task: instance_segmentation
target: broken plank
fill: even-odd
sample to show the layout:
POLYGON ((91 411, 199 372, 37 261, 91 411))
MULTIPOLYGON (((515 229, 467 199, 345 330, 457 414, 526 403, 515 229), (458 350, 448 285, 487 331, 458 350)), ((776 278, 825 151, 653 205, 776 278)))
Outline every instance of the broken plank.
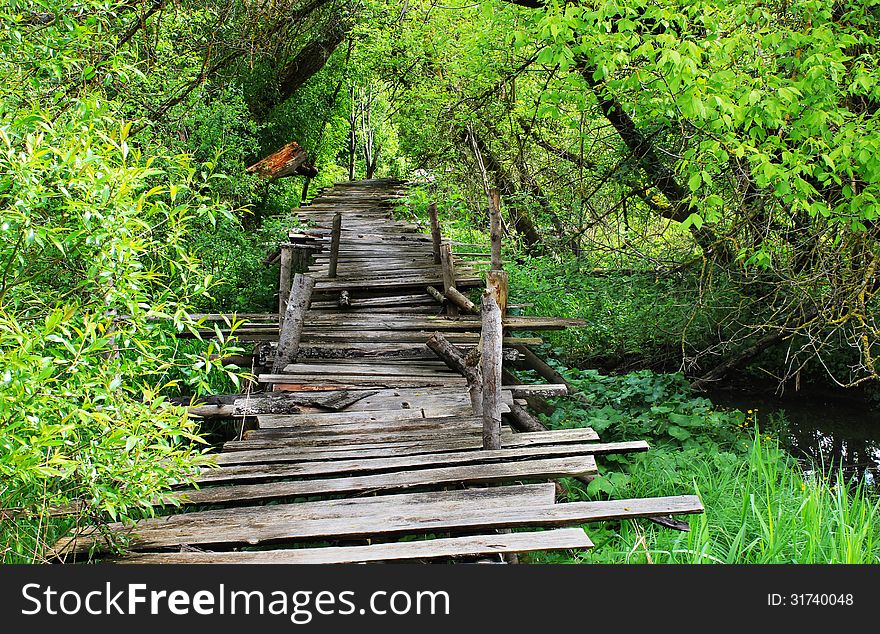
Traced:
POLYGON ((463 465, 377 474, 323 479, 312 479, 301 481, 204 487, 200 489, 175 492, 173 496, 182 503, 197 504, 208 504, 263 501, 279 499, 371 491, 399 490, 421 486, 441 486, 445 484, 458 483, 467 485, 541 479, 553 479, 597 474, 595 459, 591 455, 559 458, 526 460, 508 463, 502 462, 474 465, 463 465))
MULTIPOLYGON (((231 441, 223 448, 227 450, 215 456, 216 463, 221 465, 269 462, 299 462, 344 459, 376 458, 418 454, 439 453, 481 448, 481 444, 472 436, 444 436, 442 440, 414 442, 408 441, 367 445, 355 445, 339 444, 320 449, 288 446, 264 441, 231 441)), ((544 432, 513 433, 506 429, 502 429, 502 440, 504 448, 596 441, 599 436, 590 428, 581 429, 544 432)))
MULTIPOLYGON (((156 547, 169 547, 183 544, 234 543, 255 544, 322 531, 321 527, 361 518, 367 522, 395 513, 409 514, 414 507, 420 512, 449 513, 462 508, 503 508, 513 505, 552 505, 555 498, 555 486, 550 483, 447 491, 403 494, 352 499, 327 500, 294 504, 214 510, 144 519, 127 526, 118 522, 107 525, 106 530, 133 537, 128 547, 135 550, 156 547)), ((102 536, 94 529, 83 529, 79 534, 61 538, 52 549, 57 556, 87 552, 92 548, 107 549, 102 536)))
MULTIPOLYGON (((369 501, 385 499, 385 504, 377 504, 366 514, 352 514, 354 504, 365 500, 345 500, 333 502, 349 502, 353 507, 328 508, 328 501, 317 503, 317 507, 306 508, 310 503, 286 504, 207 511, 140 521, 134 528, 130 547, 135 550, 150 548, 179 546, 183 544, 242 543, 257 544, 289 539, 358 537, 366 535, 505 528, 521 526, 560 526, 615 519, 702 513, 703 507, 696 495, 567 503, 538 506, 490 497, 482 501, 467 498, 453 502, 400 505, 392 499, 402 496, 380 496, 369 501)), ((74 541, 62 539, 54 551, 60 554, 87 551, 96 543, 89 535, 74 541)))
POLYGON ((394 457, 390 458, 301 463, 277 463, 254 465, 235 465, 217 468, 203 469, 198 483, 271 479, 285 477, 306 477, 334 473, 357 473, 385 471, 442 465, 473 464, 531 458, 597 455, 648 451, 648 444, 643 441, 609 443, 581 443, 473 451, 469 451, 394 457))
POLYGON ((496 554, 592 548, 593 544, 582 528, 566 528, 551 530, 469 536, 374 544, 362 546, 323 547, 254 551, 215 552, 187 551, 172 553, 133 553, 110 561, 122 564, 336 564, 428 559, 496 554))

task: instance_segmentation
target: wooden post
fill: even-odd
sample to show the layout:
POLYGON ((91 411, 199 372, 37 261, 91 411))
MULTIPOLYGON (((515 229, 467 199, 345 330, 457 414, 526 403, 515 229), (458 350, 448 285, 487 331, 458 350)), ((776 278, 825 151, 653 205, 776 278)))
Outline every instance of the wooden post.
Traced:
POLYGON ((502 401, 502 323, 501 312, 492 293, 487 289, 482 298, 481 367, 483 383, 482 392, 483 414, 483 449, 501 449, 501 417, 500 408, 502 401))
POLYGON ((279 317, 279 328, 283 327, 283 321, 284 315, 289 299, 291 287, 291 274, 294 249, 289 245, 281 245, 280 267, 279 288, 279 305, 278 309, 279 317))
POLYGON ((328 276, 330 278, 335 278, 337 274, 338 257, 341 238, 341 228, 342 220, 341 213, 337 212, 334 216, 332 221, 331 242, 330 258, 328 276))
POLYGON ((441 262, 441 235, 437 211, 437 207, 436 203, 431 203, 428 208, 428 212, 430 220, 433 247, 434 263, 439 265, 441 262))
POLYGON ((283 325, 280 331, 278 344, 271 372, 275 374, 282 372, 285 367, 296 359, 299 349, 305 314, 309 307, 312 291, 315 283, 313 278, 300 274, 295 274, 293 281, 290 298, 286 307, 283 325))
POLYGON ((492 270, 487 273, 486 282, 487 280, 487 292, 491 293, 499 308, 503 317, 506 313, 508 301, 508 275, 505 271, 499 270, 492 270))
POLYGON ((490 232, 492 258, 490 268, 493 270, 500 270, 503 268, 501 256, 502 232, 500 204, 500 195, 498 190, 493 188, 489 192, 490 232))
POLYGON ((458 348, 439 333, 435 332, 428 340, 426 344, 438 357, 446 363, 449 368, 457 372, 466 378, 470 397, 475 416, 481 416, 483 412, 482 379, 478 353, 464 355, 458 348))
MULTIPOLYGON (((454 259, 451 246, 448 242, 441 245, 441 256, 442 272, 444 287, 444 293, 450 289, 455 287, 456 280, 454 259)), ((447 315, 451 317, 458 317, 458 308, 452 303, 447 303, 447 315)))

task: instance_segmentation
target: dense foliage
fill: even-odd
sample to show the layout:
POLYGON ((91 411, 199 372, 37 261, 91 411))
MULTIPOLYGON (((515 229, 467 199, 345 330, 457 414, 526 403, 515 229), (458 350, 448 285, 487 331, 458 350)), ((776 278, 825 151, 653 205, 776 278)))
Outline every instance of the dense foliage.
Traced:
MULTIPOLYGON (((249 0, 0 0, 0 475, 2 558, 40 560, 62 522, 137 517, 174 483, 188 480, 200 458, 199 429, 167 397, 198 396, 239 379, 215 361, 233 350, 231 341, 183 343, 174 335, 197 327, 196 311, 271 311, 275 271, 263 263, 287 222, 283 215, 324 185, 351 177, 396 176, 421 181, 402 212, 422 217, 429 201, 438 202, 446 236, 485 245, 486 193, 492 186, 502 193, 507 261, 516 300, 528 311, 587 317, 590 325, 551 340, 568 362, 622 369, 646 367, 680 372, 701 387, 752 364, 781 382, 824 376, 844 385, 877 383, 880 184, 877 49, 880 0, 665 0, 565 1, 555 0, 282 0, 266 3, 249 0), (246 168, 293 139, 306 149, 318 175, 264 180, 246 168)), ((687 454, 726 425, 708 404, 671 398, 674 409, 630 417, 630 405, 577 414, 610 431, 622 428, 678 442, 687 454)), ((575 376, 593 396, 628 393, 634 386, 587 374, 575 376)), ((634 374, 635 383, 661 380, 634 374)))

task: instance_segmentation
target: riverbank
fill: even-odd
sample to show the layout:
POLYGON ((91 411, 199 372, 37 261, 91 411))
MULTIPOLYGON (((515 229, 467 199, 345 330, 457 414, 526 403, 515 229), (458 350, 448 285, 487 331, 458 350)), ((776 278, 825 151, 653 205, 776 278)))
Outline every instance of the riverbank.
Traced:
POLYGON ((611 377, 598 372, 558 368, 592 404, 586 408, 574 399, 558 399, 556 413, 545 420, 550 428, 592 426, 607 440, 623 440, 636 434, 651 441, 650 459, 640 456, 600 460, 600 476, 587 487, 573 480, 563 481, 569 498, 581 500, 662 495, 683 490, 700 495, 707 513, 690 519, 690 532, 684 533, 639 521, 613 522, 590 526, 596 548, 573 556, 561 553, 535 555, 530 561, 545 563, 600 563, 625 561, 635 563, 880 563, 880 499, 867 481, 829 464, 826 469, 806 467, 785 449, 785 443, 771 429, 773 421, 754 408, 743 411, 718 407, 705 397, 693 395, 681 375, 657 374, 646 371, 611 377))

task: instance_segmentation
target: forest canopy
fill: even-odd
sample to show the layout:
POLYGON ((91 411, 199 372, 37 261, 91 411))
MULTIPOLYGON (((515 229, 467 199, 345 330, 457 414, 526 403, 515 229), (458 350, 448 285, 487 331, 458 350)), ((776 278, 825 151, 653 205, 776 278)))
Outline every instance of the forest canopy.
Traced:
MULTIPOLYGON (((587 345, 572 357, 584 361, 637 355, 636 365, 682 370, 701 388, 759 361, 780 384, 807 371, 849 386, 877 381, 880 347, 877 292, 880 257, 879 0, 636 0, 560 2, 556 0, 220 0, 1 0, 0 5, 0 267, 0 492, 18 514, 40 518, 41 509, 84 502, 113 518, 139 513, 198 461, 197 429, 170 396, 201 396, 239 379, 235 371, 214 361, 236 350, 234 339, 185 346, 175 334, 198 329, 196 311, 268 311, 274 274, 262 265, 266 242, 277 239, 277 220, 324 185, 347 179, 393 176, 420 182, 424 198, 438 201, 447 217, 485 228, 489 188, 501 191, 510 259, 565 275, 565 288, 590 275, 623 275, 629 284, 658 284, 667 308, 638 346, 587 345), (307 152, 316 173, 268 181, 246 168, 293 140, 307 152)), ((20 530, 45 531, 39 521, 20 530)))

